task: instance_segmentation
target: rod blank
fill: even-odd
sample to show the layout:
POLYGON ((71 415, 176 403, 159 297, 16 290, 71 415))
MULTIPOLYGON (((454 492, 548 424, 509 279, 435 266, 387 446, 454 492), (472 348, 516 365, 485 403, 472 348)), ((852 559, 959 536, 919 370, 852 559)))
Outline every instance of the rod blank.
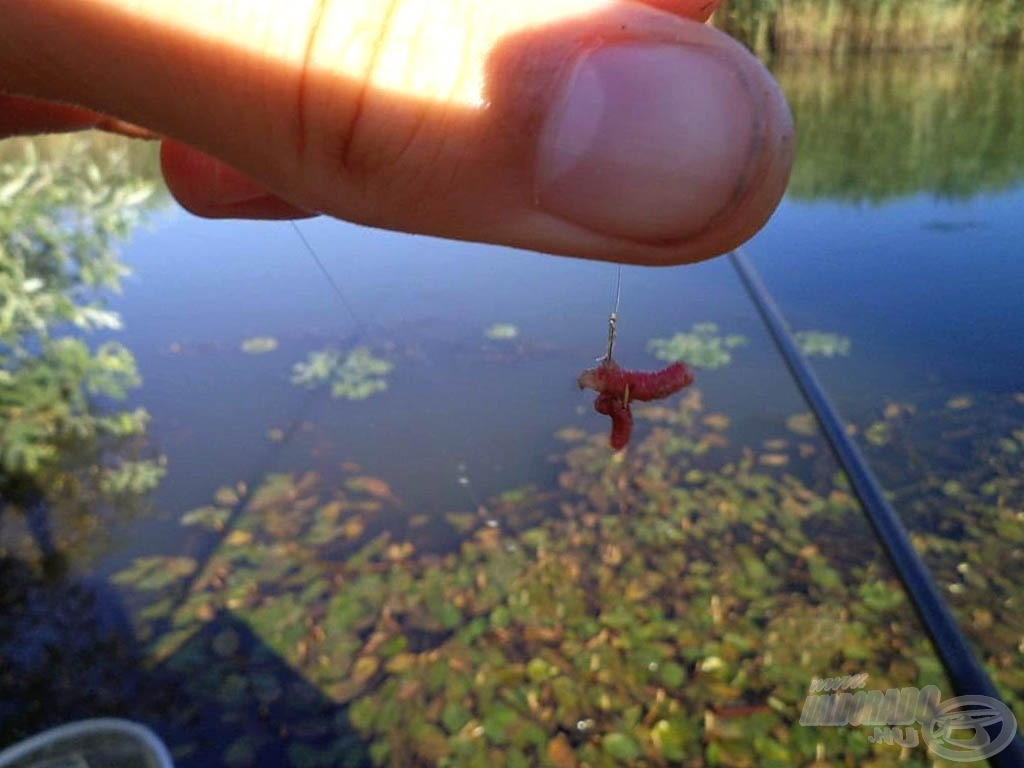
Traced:
MULTIPOLYGON (((905 589, 924 628, 958 696, 980 695, 1002 701, 996 688, 968 644, 927 568, 914 548, 903 524, 885 496, 881 486, 856 444, 849 438, 836 410, 790 334, 781 311, 749 259, 743 252, 737 250, 730 254, 731 261, 806 401, 811 408, 836 458, 860 501, 877 539, 905 589)), ((1024 768, 1024 744, 1019 733, 999 754, 987 758, 994 768, 1024 768)))

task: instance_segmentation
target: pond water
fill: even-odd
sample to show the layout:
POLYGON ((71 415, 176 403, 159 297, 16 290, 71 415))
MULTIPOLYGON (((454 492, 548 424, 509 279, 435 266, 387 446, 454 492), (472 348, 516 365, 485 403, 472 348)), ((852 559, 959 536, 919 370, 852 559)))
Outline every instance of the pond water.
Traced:
MULTIPOLYGON (((198 220, 169 205, 157 208, 120 248, 132 275, 112 302, 125 327, 111 335, 134 352, 144 382, 128 399, 150 412, 149 446, 166 457, 167 474, 145 508, 84 534, 91 544, 68 552, 70 575, 60 583, 35 581, 0 604, 13 618, 0 639, 40 648, 0 675, 4 695, 27 678, 36 703, 19 713, 0 707, 0 743, 66 717, 106 711, 139 717, 167 738, 182 765, 487 764, 808 764, 823 752, 835 764, 896 764, 899 747, 868 744, 868 730, 800 727, 800 709, 810 678, 869 672, 873 687, 934 684, 953 696, 853 501, 727 259, 672 269, 624 268, 616 358, 629 367, 661 367, 647 342, 705 329, 703 352, 730 335, 744 338, 697 364, 697 390, 642 413, 625 459, 607 450, 607 422, 575 386, 576 374, 602 354, 615 277, 614 266, 376 231, 320 218, 298 224, 345 296, 340 302, 289 224, 198 220), (317 350, 361 347, 391 364, 384 389, 356 401, 292 383, 293 368, 317 350), (90 632, 65 617, 47 624, 48 610, 87 604, 119 629, 90 632), (241 343, 258 336, 276 340, 273 350, 247 354, 241 343), (489 338, 495 323, 515 326, 514 338, 489 338)), ((1012 707, 1024 700, 1020 659, 1024 428, 1024 97, 1020 57, 894 58, 851 62, 783 61, 776 67, 797 119, 801 150, 790 193, 769 225, 745 247, 796 331, 821 332, 810 360, 857 435, 1012 707)), ((30 564, 21 524, 10 514, 0 521, 0 554, 30 564)), ((922 766, 930 757, 923 744, 910 753, 922 766)))

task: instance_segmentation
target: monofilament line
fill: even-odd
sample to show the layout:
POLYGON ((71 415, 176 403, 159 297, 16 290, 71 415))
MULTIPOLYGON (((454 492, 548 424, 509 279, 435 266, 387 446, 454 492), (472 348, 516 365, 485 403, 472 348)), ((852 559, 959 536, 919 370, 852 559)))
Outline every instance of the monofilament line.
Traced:
POLYGON ((355 312, 342 291, 312 247, 307 239, 297 225, 294 220, 289 220, 289 222, 311 257, 332 288, 334 292, 351 317, 353 321, 356 325, 360 325, 359 319, 355 312))
POLYGON ((613 307, 612 311, 609 317, 608 330, 608 345, 604 360, 611 363, 617 328, 618 313, 621 295, 621 282, 622 266, 620 263, 617 267, 615 283, 613 307))
POLYGON ((612 314, 617 316, 620 304, 621 290, 622 264, 618 264, 617 266, 614 295, 614 302, 612 314))

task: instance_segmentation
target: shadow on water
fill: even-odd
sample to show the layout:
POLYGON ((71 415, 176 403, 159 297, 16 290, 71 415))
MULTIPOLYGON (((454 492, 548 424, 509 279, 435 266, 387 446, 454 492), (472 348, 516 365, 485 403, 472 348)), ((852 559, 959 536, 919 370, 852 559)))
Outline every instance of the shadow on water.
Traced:
POLYGON ((176 652, 153 667, 139 645, 118 593, 108 583, 91 578, 39 579, 29 565, 14 558, 0 558, 0 581, 4 586, 0 606, 4 618, 0 638, 0 743, 5 745, 71 720, 113 715, 148 723, 170 747, 178 768, 210 766, 213 755, 222 755, 224 764, 269 765, 308 764, 355 766, 367 764, 365 746, 348 722, 345 708, 327 699, 255 635, 250 627, 227 611, 214 615, 176 652))
POLYGON ((20 558, 6 556, 0 559, 0 610, 4 619, 0 624, 0 742, 6 744, 74 718, 120 713, 138 692, 137 673, 141 659, 137 651, 129 622, 120 607, 121 600, 107 583, 86 578, 42 577, 33 566, 20 558))

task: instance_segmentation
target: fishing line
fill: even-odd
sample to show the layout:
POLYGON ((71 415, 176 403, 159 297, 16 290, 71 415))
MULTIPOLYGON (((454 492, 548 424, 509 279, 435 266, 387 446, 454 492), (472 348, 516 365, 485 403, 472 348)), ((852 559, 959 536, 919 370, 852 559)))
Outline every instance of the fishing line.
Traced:
POLYGON ((486 510, 486 508, 480 501, 473 487, 469 476, 466 462, 460 461, 457 466, 458 475, 457 480, 458 484, 464 491, 474 507, 474 511, 486 510))
POLYGON ((622 265, 617 263, 616 277, 614 287, 614 298, 612 314, 616 316, 620 305, 621 293, 621 287, 622 265))
MULTIPOLYGON (((239 522, 251 499, 250 493, 244 493, 234 504, 218 535, 200 546, 200 551, 194 556, 198 566, 184 581, 177 596, 173 599, 171 615, 182 605, 191 593, 194 586, 205 573, 210 561, 239 522)), ((247 488, 257 488, 261 480, 268 476, 275 466, 280 453, 298 432, 305 420, 305 416, 313 401, 312 394, 303 400, 297 414, 292 419, 282 438, 277 445, 255 469, 246 485, 247 488)), ((356 324, 360 325, 359 319, 342 291, 293 219, 289 222, 305 248, 333 289, 336 295, 356 324)), ((165 630, 157 629, 157 635, 165 630)))
POLYGON ((294 220, 288 220, 290 224, 319 269, 330 285, 336 295, 351 317, 353 321, 357 326, 361 324, 360 320, 339 286, 316 253, 294 220))
POLYGON ((622 265, 618 263, 617 268, 615 281, 613 307, 609 316, 608 327, 608 343, 606 353, 603 359, 606 362, 612 362, 612 354, 616 337, 618 314, 621 296, 621 287, 622 265))

